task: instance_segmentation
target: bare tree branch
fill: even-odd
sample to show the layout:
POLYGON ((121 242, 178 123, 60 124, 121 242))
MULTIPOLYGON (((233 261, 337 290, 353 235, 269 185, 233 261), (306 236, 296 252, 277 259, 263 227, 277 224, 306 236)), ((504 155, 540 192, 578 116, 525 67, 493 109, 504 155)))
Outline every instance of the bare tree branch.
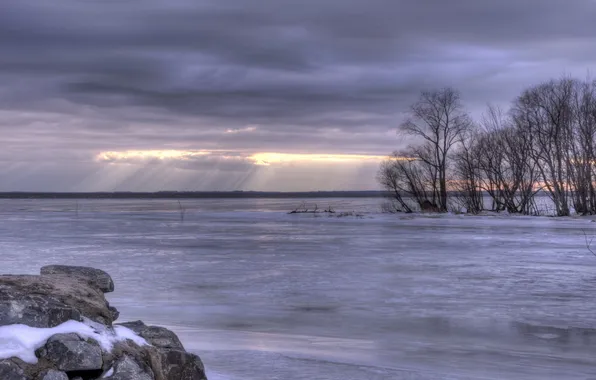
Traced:
POLYGON ((589 251, 591 253, 595 256, 596 256, 596 252, 595 252, 592 250, 591 245, 594 239, 594 235, 590 238, 589 239, 585 230, 582 230, 583 234, 584 234, 586 247, 589 251))

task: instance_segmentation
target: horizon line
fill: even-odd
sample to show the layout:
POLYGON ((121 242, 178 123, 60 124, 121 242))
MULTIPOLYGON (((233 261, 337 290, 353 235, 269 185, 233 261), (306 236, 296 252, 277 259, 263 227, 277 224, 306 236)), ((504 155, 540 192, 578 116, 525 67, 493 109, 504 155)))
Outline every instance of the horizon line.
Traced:
POLYGON ((280 198, 287 197, 311 197, 315 196, 324 197, 346 197, 350 198, 378 196, 383 196, 386 192, 379 190, 324 190, 302 191, 264 191, 244 190, 222 191, 190 191, 163 190, 159 191, 106 191, 78 192, 74 191, 66 192, 62 191, 58 192, 38 191, 0 191, 0 199, 41 199, 56 198, 60 199, 93 198, 97 199, 106 198, 151 198, 155 199, 198 198, 257 198, 276 197, 280 198))

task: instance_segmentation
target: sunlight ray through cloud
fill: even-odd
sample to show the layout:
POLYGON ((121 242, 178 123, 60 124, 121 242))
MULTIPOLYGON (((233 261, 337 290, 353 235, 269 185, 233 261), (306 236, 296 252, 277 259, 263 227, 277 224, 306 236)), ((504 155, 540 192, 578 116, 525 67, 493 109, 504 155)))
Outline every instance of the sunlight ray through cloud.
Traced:
POLYGON ((356 163, 364 161, 378 161, 383 160, 386 156, 347 154, 304 154, 286 153, 264 152, 255 154, 249 157, 254 161, 256 165, 262 165, 267 166, 273 164, 279 164, 293 162, 299 162, 334 163, 356 163))
POLYGON ((211 152, 203 151, 192 151, 170 150, 132 150, 130 151, 125 151, 121 152, 113 151, 102 152, 96 156, 98 161, 110 162, 117 161, 133 160, 135 159, 139 160, 148 159, 187 159, 193 157, 207 155, 211 152))
POLYGON ((331 154, 297 153, 263 152, 251 154, 240 152, 232 152, 193 150, 131 150, 129 151, 108 151, 99 153, 96 157, 96 161, 108 163, 145 163, 149 161, 165 162, 170 161, 187 161, 205 159, 211 160, 218 159, 225 161, 235 161, 242 160, 255 165, 266 166, 281 164, 303 162, 318 163, 325 164, 370 162, 381 161, 387 156, 352 154, 331 154))
POLYGON ((292 191, 336 190, 345 188, 358 189, 370 189, 379 163, 388 157, 379 155, 263 152, 188 150, 165 150, 151 149, 144 150, 104 151, 95 155, 95 162, 105 169, 97 172, 92 179, 88 178, 86 182, 108 185, 110 189, 123 187, 136 189, 145 188, 155 190, 171 189, 176 187, 209 190, 219 189, 226 190, 263 190, 292 191))

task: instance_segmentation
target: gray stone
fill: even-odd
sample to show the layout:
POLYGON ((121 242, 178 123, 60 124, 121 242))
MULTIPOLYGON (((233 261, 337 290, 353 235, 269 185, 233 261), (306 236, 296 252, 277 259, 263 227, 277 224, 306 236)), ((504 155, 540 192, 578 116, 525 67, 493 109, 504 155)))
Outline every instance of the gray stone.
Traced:
POLYGON ((48 338, 46 343, 57 342, 79 342, 84 340, 76 333, 63 333, 61 334, 55 334, 48 338))
POLYGON ((138 335, 145 339, 148 343, 156 347, 161 348, 185 350, 181 342, 175 333, 165 328, 157 326, 147 326, 141 321, 134 321, 132 322, 120 323, 119 325, 126 327, 133 331, 138 335))
POLYGON ((103 378, 110 380, 154 380, 155 378, 151 372, 149 368, 144 369, 132 358, 128 356, 124 356, 115 363, 113 370, 113 375, 103 378))
POLYGON ((119 317, 120 313, 116 308, 108 304, 108 308, 111 313, 112 319, 112 321, 116 321, 119 317))
POLYGON ((110 275, 102 270, 94 268, 77 266, 55 265, 50 265, 41 268, 41 275, 59 275, 76 276, 87 280, 91 284, 105 293, 112 292, 114 291, 114 284, 110 275))
POLYGON ((13 362, 9 360, 2 360, 0 363, 0 380, 28 380, 24 373, 22 369, 13 362))
POLYGON ((68 380, 68 377, 66 373, 59 371, 51 369, 46 371, 42 372, 38 378, 40 380, 68 380))
MULTIPOLYGON (((156 380, 206 380, 205 370, 202 362, 198 356, 179 349, 160 348, 148 345, 138 346, 130 341, 126 341, 117 344, 114 350, 115 355, 121 358, 123 354, 137 359, 137 363, 146 363, 150 368, 156 380)), ((105 362, 108 362, 114 359, 107 356, 105 362)))
MULTIPOLYGON (((175 333, 162 327, 146 325, 140 321, 121 324, 147 340, 150 345, 140 346, 129 340, 117 343, 111 352, 103 352, 98 344, 92 340, 86 341, 76 334, 58 334, 51 337, 44 346, 35 352, 40 361, 34 366, 15 359, 0 361, 0 380, 66 380, 65 375, 72 380, 98 379, 107 368, 113 367, 113 372, 105 379, 118 380, 206 380, 204 365, 199 357, 186 351, 175 333)), ((111 327, 119 312, 106 301, 103 291, 114 288, 104 276, 110 277, 102 271, 97 272, 91 268, 53 266, 44 268, 40 276, 18 276, 6 275, 0 276, 0 324, 24 324, 35 327, 53 327, 69 320, 84 321, 100 331, 104 326, 111 327), (98 286, 98 278, 104 278, 108 282, 98 286)))
POLYGON ((202 361, 197 355, 180 350, 170 349, 158 349, 161 357, 161 374, 165 380, 207 380, 202 361))
POLYGON ((19 324, 42 328, 53 327, 69 320, 75 320, 80 321, 84 316, 94 321, 110 325, 113 321, 114 311, 110 310, 104 295, 99 289, 90 285, 84 280, 78 277, 69 277, 62 275, 41 276, 21 275, 1 275, 0 280, 0 325, 19 324))
POLYGON ((53 327, 69 320, 81 321, 81 316, 79 311, 52 298, 33 295, 22 295, 22 298, 10 300, 6 299, 0 299, 0 325, 23 324, 33 327, 53 327))
POLYGON ((175 333, 165 328, 156 326, 147 326, 141 321, 136 321, 119 324, 130 329, 146 340, 152 346, 143 346, 135 349, 129 344, 127 344, 128 348, 123 349, 124 352, 134 353, 135 357, 150 357, 151 366, 156 379, 165 380, 206 380, 204 366, 201 360, 198 356, 185 351, 182 344, 175 333), (146 353, 139 356, 138 349, 146 353))
POLYGON ((102 370, 103 361, 101 348, 96 343, 84 341, 77 334, 56 334, 50 338, 46 344, 38 353, 39 356, 44 358, 51 363, 58 369, 65 372, 98 370, 102 370))

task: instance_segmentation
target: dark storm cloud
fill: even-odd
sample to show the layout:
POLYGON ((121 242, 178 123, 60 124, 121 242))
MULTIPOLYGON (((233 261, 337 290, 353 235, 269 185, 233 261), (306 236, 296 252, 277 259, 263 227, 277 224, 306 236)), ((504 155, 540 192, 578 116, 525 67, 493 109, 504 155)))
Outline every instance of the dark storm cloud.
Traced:
MULTIPOLYGON (((4 0, 0 6, 0 71, 18 85, 39 86, 40 92, 29 94, 35 104, 54 97, 77 103, 112 107, 126 105, 154 107, 165 111, 210 118, 223 125, 254 123, 277 128, 294 125, 340 127, 348 129, 392 127, 399 109, 422 89, 433 85, 456 84, 465 92, 468 86, 475 94, 482 85, 474 75, 498 74, 506 71, 516 58, 525 61, 546 57, 568 60, 593 60, 593 50, 585 47, 594 42, 596 2, 590 1, 534 0, 522 1, 433 0, 419 1, 373 0, 289 1, 260 0, 196 1, 55 1, 43 4, 30 0, 4 0)), ((27 107, 27 96, 17 91, 20 107, 27 107)), ((3 102, 16 106, 6 94, 3 102)), ((488 84, 484 101, 490 100, 488 84)))
MULTIPOLYGON (((6 146, 0 154, 1 162, 43 162, 90 161, 101 151, 140 149, 199 149, 249 153, 263 151, 381 154, 391 151, 400 143, 393 133, 404 111, 421 90, 452 84, 461 90, 467 105, 476 113, 488 102, 508 102, 526 85, 562 74, 586 75, 596 58, 596 22, 596 1, 584 0, 449 0, 75 0, 1 0, 0 7, 0 126, 6 146)), ((195 169, 220 165, 227 170, 250 170, 246 161, 201 157, 190 163, 195 169)))

